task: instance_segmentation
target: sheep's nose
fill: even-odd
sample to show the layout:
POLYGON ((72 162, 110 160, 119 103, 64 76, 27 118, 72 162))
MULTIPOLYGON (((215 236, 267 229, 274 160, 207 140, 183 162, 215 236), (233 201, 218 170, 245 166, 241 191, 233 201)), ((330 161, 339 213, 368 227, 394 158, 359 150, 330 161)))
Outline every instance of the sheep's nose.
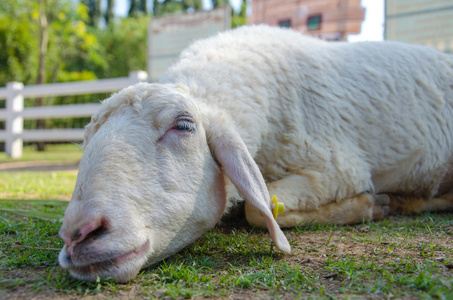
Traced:
POLYGON ((97 217, 89 220, 81 225, 78 229, 74 230, 70 228, 67 228, 60 230, 60 235, 63 240, 67 246, 67 253, 70 257, 72 255, 74 246, 82 242, 96 239, 105 234, 109 226, 109 222, 107 218, 103 217, 97 217))

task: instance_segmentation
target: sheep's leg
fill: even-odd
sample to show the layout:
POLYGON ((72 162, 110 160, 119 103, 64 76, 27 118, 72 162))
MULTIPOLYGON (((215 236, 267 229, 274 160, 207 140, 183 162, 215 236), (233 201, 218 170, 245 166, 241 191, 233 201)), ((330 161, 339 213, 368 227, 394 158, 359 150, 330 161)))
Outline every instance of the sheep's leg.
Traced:
POLYGON ((410 197, 406 196, 394 195, 390 194, 390 214, 406 214, 419 213, 425 211, 444 211, 453 210, 453 193, 448 193, 435 198, 426 199, 421 197, 410 197))
MULTIPOLYGON (((386 195, 377 195, 369 193, 361 193, 353 197, 345 198, 338 202, 334 201, 327 202, 325 198, 318 198, 324 192, 316 190, 317 182, 312 178, 296 175, 290 175, 284 179, 268 184, 269 191, 271 195, 275 194, 281 202, 285 203, 285 212, 279 215, 276 222, 282 227, 292 227, 303 222, 306 223, 311 222, 329 224, 351 224, 384 218, 389 213, 389 197, 386 195)), ((258 212, 246 204, 246 216, 249 223, 259 227, 265 227, 263 219, 258 212)))
MULTIPOLYGON (((294 210, 287 208, 284 213, 278 215, 277 223, 282 227, 293 227, 299 224, 312 222, 326 224, 332 224, 343 225, 359 223, 366 221, 383 219, 389 212, 389 197, 384 194, 378 195, 367 193, 363 193, 357 196, 343 199, 339 202, 334 202, 320 206, 318 209, 305 211, 301 210, 294 210)), ((246 205, 246 212, 247 220, 253 225, 264 228, 265 224, 260 221, 259 216, 246 205)))

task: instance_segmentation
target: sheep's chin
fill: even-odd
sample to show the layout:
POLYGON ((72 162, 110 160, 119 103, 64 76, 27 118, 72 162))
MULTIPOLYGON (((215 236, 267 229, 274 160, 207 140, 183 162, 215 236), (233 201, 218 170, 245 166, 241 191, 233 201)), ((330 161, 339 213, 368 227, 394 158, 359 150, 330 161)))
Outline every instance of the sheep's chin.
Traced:
POLYGON ((104 261, 82 266, 76 266, 72 264, 62 263, 62 261, 68 261, 67 258, 61 258, 61 256, 65 256, 65 247, 60 254, 60 264, 63 268, 68 270, 73 277, 77 279, 91 282, 96 281, 98 277, 102 279, 110 277, 113 277, 116 282, 126 282, 132 279, 140 270, 146 262, 147 258, 147 253, 150 247, 150 243, 148 239, 143 245, 133 250, 116 257, 104 261))

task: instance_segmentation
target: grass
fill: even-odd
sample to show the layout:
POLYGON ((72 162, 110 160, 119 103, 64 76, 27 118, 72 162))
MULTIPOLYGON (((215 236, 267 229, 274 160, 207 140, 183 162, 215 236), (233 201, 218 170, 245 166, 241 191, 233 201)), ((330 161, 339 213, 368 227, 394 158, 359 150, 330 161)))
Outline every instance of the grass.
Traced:
POLYGON ((5 152, 0 152, 0 164, 10 162, 25 162, 36 161, 41 162, 64 163, 69 163, 79 161, 83 153, 82 149, 80 145, 72 144, 51 144, 46 146, 46 151, 42 152, 35 151, 33 146, 25 146, 23 150, 23 156, 19 159, 13 159, 7 156, 5 152))
MULTIPOLYGON (((359 226, 343 227, 309 232, 308 241, 304 240, 304 236, 297 233, 300 228, 285 232, 296 238, 292 240, 293 254, 285 255, 272 251, 265 232, 251 229, 228 229, 221 227, 212 230, 195 243, 167 260, 143 270, 134 280, 127 284, 118 284, 109 280, 87 283, 75 280, 57 266, 58 251, 12 247, 19 241, 21 245, 45 248, 59 248, 63 246, 57 235, 60 224, 58 220, 49 221, 0 213, 2 221, 0 226, 1 240, 1 274, 0 285, 7 294, 24 289, 30 293, 51 292, 61 297, 76 297, 99 294, 114 298, 126 294, 138 298, 160 298, 227 297, 233 295, 240 298, 258 298, 268 295, 275 298, 282 297, 342 298, 343 296, 361 298, 370 295, 375 298, 407 297, 448 299, 453 297, 452 289, 453 279, 449 269, 452 259, 452 249, 449 243, 450 237, 447 228, 451 227, 450 215, 434 215, 436 222, 432 224, 433 214, 425 214, 415 217, 403 217, 407 222, 399 231, 399 236, 383 238, 388 229, 383 229, 387 223, 397 227, 398 217, 393 217, 388 221, 360 225, 374 227, 373 231, 366 234, 368 239, 360 243, 356 241, 364 236, 359 226), (412 239, 403 239, 407 235, 412 235, 411 224, 429 223, 434 236, 426 227, 420 226, 412 239), (307 250, 306 245, 314 241, 318 243, 318 251, 313 253, 307 250), (366 251, 344 251, 344 245, 370 250, 366 251), (420 239, 425 240, 428 235, 427 243, 419 243, 420 239), (13 274, 20 274, 22 278, 16 279, 13 274)), ((28 208, 41 208, 47 212, 62 214, 66 202, 1 201, 1 207, 28 208)))
POLYGON ((27 199, 50 200, 69 200, 73 191, 77 174, 66 172, 0 172, 0 199, 27 199))
MULTIPOLYGON (((359 298, 370 295, 376 298, 400 297, 441 298, 453 298, 452 288, 453 280, 450 269, 453 249, 450 243, 451 214, 438 215, 428 214, 409 217, 393 217, 385 221, 354 226, 333 228, 327 226, 308 231, 313 225, 303 226, 285 232, 292 237, 293 254, 285 255, 272 250, 266 233, 252 228, 215 228, 198 241, 167 260, 143 270, 134 280, 127 284, 118 284, 109 280, 87 283, 73 279, 57 265, 58 251, 50 249, 63 247, 63 243, 58 237, 58 231, 61 224, 59 220, 44 220, 34 217, 25 217, 0 211, 1 256, 0 271, 0 286, 8 295, 17 290, 24 290, 32 293, 51 292, 63 297, 75 297, 98 294, 114 297, 130 293, 134 298, 161 297, 175 298, 244 296, 250 298, 268 295, 273 297, 286 296, 341 298, 345 295, 359 298), (359 230, 364 226, 373 227, 366 235, 359 230), (27 246, 32 248, 15 248, 16 245, 27 246), (395 229, 399 233, 387 234, 395 229)), ((2 200, 0 208, 38 210, 57 215, 62 215, 67 202, 55 201, 22 201, 2 200)))
POLYGON ((453 247, 451 243, 453 235, 452 214, 439 214, 427 213, 411 216, 393 216, 379 222, 372 222, 351 226, 338 226, 307 223, 286 231, 294 253, 287 255, 273 250, 267 232, 249 227, 239 227, 229 224, 216 227, 196 242, 168 259, 145 269, 128 284, 119 284, 106 280, 88 283, 73 279, 57 264, 58 250, 64 245, 58 236, 62 215, 68 202, 46 199, 62 199, 70 194, 76 177, 68 177, 66 173, 55 172, 54 176, 44 173, 0 173, 1 178, 10 180, 7 186, 8 197, 0 201, 0 298, 12 298, 18 295, 23 298, 36 296, 69 299, 96 295, 102 298, 124 298, 143 299, 166 298, 225 298, 248 299, 272 298, 351 299, 385 299, 390 298, 453 299, 453 247), (38 195, 37 199, 18 200, 30 194, 38 195), (44 184, 36 184, 37 178, 43 179, 44 184), (69 186, 60 190, 55 186, 69 186))
MULTIPOLYGON (((74 172, 40 172, 19 171, 15 172, 0 172, 0 199, 27 199, 50 200, 69 200, 74 187, 77 174, 74 172)), ((70 144, 59 144, 55 145, 47 145, 45 152, 34 151, 32 146, 25 146, 22 159, 14 159, 8 158, 4 152, 0 152, 0 167, 5 164, 29 162, 48 164, 72 164, 79 161, 82 155, 82 150, 78 145, 70 144)))

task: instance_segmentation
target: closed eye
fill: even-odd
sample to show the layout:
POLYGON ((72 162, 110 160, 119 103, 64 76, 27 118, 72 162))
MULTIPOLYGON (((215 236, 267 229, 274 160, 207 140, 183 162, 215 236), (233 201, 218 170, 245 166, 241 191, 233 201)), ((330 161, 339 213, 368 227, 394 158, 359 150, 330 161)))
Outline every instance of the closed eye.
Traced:
POLYGON ((173 129, 177 130, 181 132, 187 132, 191 133, 195 131, 196 127, 196 126, 189 117, 185 116, 182 116, 178 117, 176 121, 177 121, 173 129))

